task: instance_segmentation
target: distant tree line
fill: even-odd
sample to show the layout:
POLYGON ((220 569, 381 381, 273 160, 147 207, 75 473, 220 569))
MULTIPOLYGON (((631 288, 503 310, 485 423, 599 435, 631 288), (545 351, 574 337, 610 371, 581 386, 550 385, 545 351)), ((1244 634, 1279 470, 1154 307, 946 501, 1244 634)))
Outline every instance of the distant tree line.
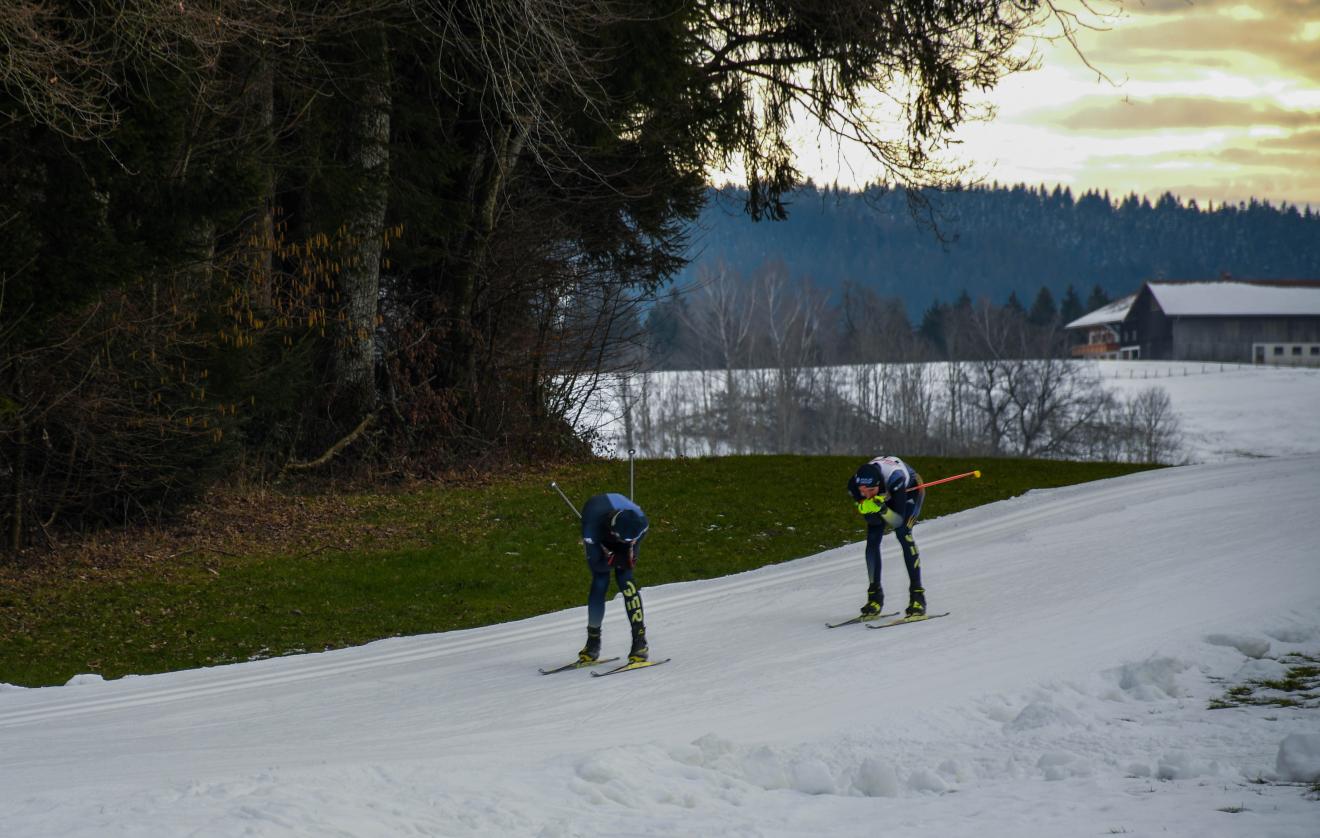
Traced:
POLYGON ((201 492, 216 477, 238 474, 256 479, 361 466, 401 475, 578 450, 568 411, 635 338, 636 308, 682 268, 689 225, 707 199, 706 169, 744 167, 738 211, 752 218, 783 218, 786 197, 799 181, 788 139, 795 118, 862 140, 898 186, 915 189, 952 183, 933 153, 969 113, 965 94, 1023 66, 1013 44, 1045 15, 1070 24, 1055 4, 957 0, 938 4, 856 0, 817 4, 779 0, 130 0, 9 0, 0 19, 0 543, 13 551, 71 529, 154 518, 201 492), (896 111, 874 121, 867 105, 889 92, 896 111))
MULTIPOLYGON (((1037 291, 1029 308, 1024 308, 1013 291, 1001 305, 984 298, 973 300, 965 289, 950 303, 935 301, 914 325, 902 298, 882 296, 874 287, 848 281, 833 295, 810 280, 793 280, 784 262, 765 262, 746 275, 723 263, 705 263, 697 272, 695 281, 684 289, 672 288, 647 310, 641 331, 645 348, 635 361, 642 369, 735 369, 762 366, 767 352, 777 353, 785 336, 800 337, 796 350, 805 363, 816 365, 971 360, 989 357, 1042 358, 1065 356, 1075 336, 1061 327, 1087 310, 1070 285, 1060 306, 1044 285, 1037 291), (992 342, 967 337, 992 321, 999 336, 992 342)), ((1111 301, 1099 286, 1092 289, 1085 305, 1095 309, 1111 301)))
POLYGON ((1065 316, 1079 312, 1067 290, 1071 287, 1082 312, 1091 310, 1096 288, 1106 298, 1124 297, 1148 280, 1216 279, 1225 275, 1259 279, 1320 279, 1320 210, 1262 201, 1201 206, 1166 193, 1153 202, 1133 194, 1120 198, 1092 191, 1075 196, 1069 188, 990 184, 921 193, 928 203, 914 215, 907 194, 875 185, 858 191, 809 185, 790 196, 788 220, 772 225, 751 225, 733 211, 742 200, 740 189, 715 190, 693 233, 693 260, 679 277, 679 285, 696 281, 700 271, 716 264, 748 276, 767 261, 781 264, 791 280, 807 279, 835 296, 849 282, 901 300, 914 320, 940 301, 955 301, 962 293, 1004 304, 1015 300, 1031 309, 1034 294, 1044 287, 1065 316))

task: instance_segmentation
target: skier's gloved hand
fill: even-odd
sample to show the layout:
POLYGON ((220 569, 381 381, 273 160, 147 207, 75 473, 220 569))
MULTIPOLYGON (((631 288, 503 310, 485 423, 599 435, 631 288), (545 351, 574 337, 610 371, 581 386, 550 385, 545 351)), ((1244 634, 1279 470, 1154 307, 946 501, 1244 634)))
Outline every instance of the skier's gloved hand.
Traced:
POLYGON ((889 499, 889 495, 887 492, 882 494, 878 494, 871 498, 858 502, 857 507, 860 514, 864 515, 882 513, 887 509, 886 503, 889 499))
POLYGON ((890 508, 884 502, 888 497, 875 496, 877 497, 865 500, 858 504, 858 510, 862 515, 879 514, 888 528, 896 529, 904 523, 901 515, 890 508))

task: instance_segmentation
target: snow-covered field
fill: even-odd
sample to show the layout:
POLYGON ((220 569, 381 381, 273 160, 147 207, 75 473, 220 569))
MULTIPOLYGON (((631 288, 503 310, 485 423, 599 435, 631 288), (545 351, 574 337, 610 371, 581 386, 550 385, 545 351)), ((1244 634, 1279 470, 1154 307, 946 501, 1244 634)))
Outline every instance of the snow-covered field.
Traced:
POLYGON ((1103 361, 1096 363, 1106 385, 1126 395, 1154 385, 1166 390, 1182 427, 1186 453, 1190 462, 1207 463, 1247 457, 1294 456, 1320 451, 1320 368, 1204 364, 1188 362, 1124 361, 1103 361))
MULTIPOLYGON (((854 613, 865 593, 861 544, 732 577, 647 589, 652 654, 674 658, 665 666, 596 680, 586 670, 540 677, 536 667, 571 659, 583 638, 584 607, 476 630, 389 640, 347 650, 107 682, 86 675, 55 689, 0 688, 0 833, 8 838, 67 836, 787 836, 921 834, 944 836, 1266 836, 1308 838, 1320 834, 1320 804, 1301 780, 1320 772, 1320 709, 1265 707, 1210 710, 1207 703, 1238 683, 1282 675, 1287 652, 1320 657, 1320 562, 1315 515, 1320 503, 1320 455, 1181 467, 1023 496, 928 522, 918 529, 932 611, 951 610, 947 618, 875 632, 856 625, 827 631, 822 623, 854 613)), ((606 618, 606 652, 626 651, 623 609, 615 599, 606 618)), ((886 542, 885 582, 895 598, 906 584, 894 544, 886 542)))
MULTIPOLYGON (((1106 388, 1127 399, 1146 389, 1159 386, 1167 393, 1181 430, 1181 446, 1173 462, 1205 463, 1264 456, 1291 456, 1320 451, 1320 368, 1265 366, 1185 362, 1135 361, 1092 361, 1082 362, 1092 369, 1106 388)), ((681 413, 700 413, 711 397, 702 391, 722 392, 723 373, 682 371, 650 373, 651 410, 676 410, 681 413)), ((623 457, 627 452, 620 383, 612 382, 600 390, 579 419, 579 426, 598 431, 601 451, 623 457)), ((924 376, 936 403, 940 402, 946 364, 932 364, 924 376)), ((861 368, 825 368, 842 379, 844 392, 853 392, 851 382, 861 368)), ((707 446, 697 437, 687 442, 687 455, 707 454, 707 446)), ((635 378, 631 382, 631 400, 637 400, 641 384, 635 378)), ((667 455, 672 454, 669 445, 648 446, 667 455)))

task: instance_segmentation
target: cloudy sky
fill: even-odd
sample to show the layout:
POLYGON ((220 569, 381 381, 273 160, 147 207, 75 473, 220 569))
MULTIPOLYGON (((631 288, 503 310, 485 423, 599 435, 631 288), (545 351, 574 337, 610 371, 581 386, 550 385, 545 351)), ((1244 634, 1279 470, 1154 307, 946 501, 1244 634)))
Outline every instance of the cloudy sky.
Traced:
MULTIPOLYGON (((1153 198, 1166 191, 1201 204, 1257 198, 1320 207, 1320 0, 1127 0, 1100 10, 1118 10, 1117 16, 1087 17, 1105 31, 1081 31, 1078 41, 1085 61, 1066 44, 1037 41, 1041 69, 1006 79, 989 99, 999 111, 991 123, 969 125, 959 132, 959 156, 987 181, 1066 184, 1077 194, 1087 189, 1107 190, 1115 196, 1136 192, 1153 198)), ((804 167, 819 182, 867 180, 865 166, 840 166, 837 156, 825 154, 822 162, 804 167)))

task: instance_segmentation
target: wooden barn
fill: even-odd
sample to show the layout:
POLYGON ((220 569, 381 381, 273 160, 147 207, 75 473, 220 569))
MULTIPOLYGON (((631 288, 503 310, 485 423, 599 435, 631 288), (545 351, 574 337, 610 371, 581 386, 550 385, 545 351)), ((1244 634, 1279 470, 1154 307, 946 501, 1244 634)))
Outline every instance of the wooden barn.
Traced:
POLYGON ((1210 281, 1148 281, 1136 292, 1070 322, 1064 327, 1085 337, 1073 349, 1073 356, 1096 358, 1201 361, 1320 366, 1320 281, 1226 280, 1210 281))

